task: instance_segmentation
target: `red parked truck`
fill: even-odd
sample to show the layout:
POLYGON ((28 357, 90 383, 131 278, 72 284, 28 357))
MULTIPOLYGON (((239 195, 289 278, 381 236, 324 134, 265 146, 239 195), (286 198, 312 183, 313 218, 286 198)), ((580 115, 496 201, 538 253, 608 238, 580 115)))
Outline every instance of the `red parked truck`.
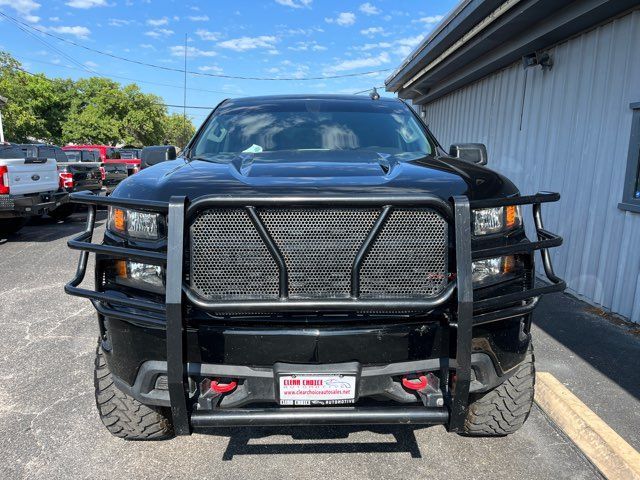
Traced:
POLYGON ((140 171, 140 164, 141 162, 139 158, 126 158, 121 156, 118 148, 107 145, 69 145, 63 148, 63 150, 93 150, 98 151, 101 159, 106 164, 113 163, 126 164, 129 176, 140 171))

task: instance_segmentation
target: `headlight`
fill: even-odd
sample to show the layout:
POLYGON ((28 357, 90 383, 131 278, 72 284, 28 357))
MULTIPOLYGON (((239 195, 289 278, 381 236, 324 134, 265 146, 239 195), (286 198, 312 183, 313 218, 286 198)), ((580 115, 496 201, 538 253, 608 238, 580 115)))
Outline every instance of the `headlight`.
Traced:
POLYGON ((114 270, 112 279, 118 284, 150 291, 157 293, 164 293, 165 289, 165 275, 164 268, 160 266, 122 260, 117 260, 114 266, 114 270))
POLYGON ((521 211, 520 206, 509 206, 503 207, 480 209, 473 210, 473 235, 484 235, 498 233, 506 231, 522 225, 521 211))
POLYGON ((499 257, 474 261, 472 264, 472 281, 474 287, 480 287, 501 282, 515 277, 523 272, 523 265, 522 260, 515 256, 511 255, 507 256, 499 257))
POLYGON ((109 207, 108 229, 113 232, 133 238, 145 240, 155 240, 160 238, 160 231, 163 220, 161 214, 144 212, 134 210, 109 207))

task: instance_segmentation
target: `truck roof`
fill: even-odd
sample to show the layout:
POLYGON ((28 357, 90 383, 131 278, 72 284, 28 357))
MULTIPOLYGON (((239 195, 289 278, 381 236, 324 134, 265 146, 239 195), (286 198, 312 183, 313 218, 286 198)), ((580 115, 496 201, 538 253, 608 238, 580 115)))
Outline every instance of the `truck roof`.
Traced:
MULTIPOLYGON (((373 101, 368 95, 363 94, 359 95, 349 94, 285 94, 281 95, 270 95, 256 96, 233 98, 233 101, 252 103, 258 103, 264 101, 275 101, 298 100, 304 99, 317 100, 339 100, 362 101, 368 102, 373 101)), ((385 101, 398 102, 399 100, 394 97, 380 97, 377 101, 385 101)))

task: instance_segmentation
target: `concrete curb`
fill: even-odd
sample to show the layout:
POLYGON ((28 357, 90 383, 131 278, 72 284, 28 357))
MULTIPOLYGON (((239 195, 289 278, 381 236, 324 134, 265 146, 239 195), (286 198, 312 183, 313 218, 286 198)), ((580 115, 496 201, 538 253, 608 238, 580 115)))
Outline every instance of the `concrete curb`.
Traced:
POLYGON ((601 472, 608 480, 640 480, 640 454, 553 376, 546 372, 538 372, 536 378, 535 401, 542 409, 582 451, 586 456, 601 472))

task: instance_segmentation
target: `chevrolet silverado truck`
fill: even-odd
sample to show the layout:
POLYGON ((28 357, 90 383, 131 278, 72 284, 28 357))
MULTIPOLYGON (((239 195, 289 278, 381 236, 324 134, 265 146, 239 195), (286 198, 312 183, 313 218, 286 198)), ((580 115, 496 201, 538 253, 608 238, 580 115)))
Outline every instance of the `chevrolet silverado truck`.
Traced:
POLYGON ((532 406, 535 374, 531 330, 532 312, 542 294, 564 290, 565 283, 554 274, 549 250, 563 240, 543 228, 542 204, 559 200, 557 193, 522 195, 510 180, 486 167, 486 149, 480 144, 458 144, 445 151, 416 113, 404 102, 394 99, 312 95, 263 97, 226 100, 216 107, 178 158, 156 164, 123 181, 108 198, 75 193, 72 200, 88 205, 87 229, 67 243, 81 252, 75 277, 65 286, 67 293, 91 299, 97 311, 99 334, 95 360, 95 395, 100 418, 111 434, 128 439, 160 439, 219 427, 273 425, 393 424, 444 425, 450 431, 468 435, 497 436, 513 433, 525 422, 532 406), (107 230, 97 244, 93 240, 97 206, 108 206, 107 230), (82 287, 90 253, 95 254, 95 288, 82 287), (543 262, 537 272, 549 281, 536 284, 535 254, 539 250, 543 262), (529 210, 533 239, 524 232, 529 210))
POLYGON ((58 190, 58 176, 55 156, 39 156, 35 150, 27 152, 18 145, 8 144, 1 144, 0 149, 0 236, 4 237, 17 231, 24 226, 30 217, 44 214, 65 204, 68 200, 68 194, 58 190))

